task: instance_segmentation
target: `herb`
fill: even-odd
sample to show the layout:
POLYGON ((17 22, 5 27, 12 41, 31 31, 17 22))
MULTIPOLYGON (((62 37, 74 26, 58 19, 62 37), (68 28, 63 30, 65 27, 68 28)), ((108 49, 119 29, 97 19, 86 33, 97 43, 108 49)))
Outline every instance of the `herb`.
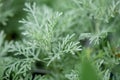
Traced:
POLYGON ((120 41, 119 37, 120 25, 119 21, 120 17, 120 0, 55 0, 51 1, 47 0, 24 0, 18 1, 12 0, 6 1, 8 0, 0 0, 0 58, 0 79, 3 80, 89 80, 87 79, 94 80, 119 80, 120 73, 119 69, 120 61, 119 62, 120 54, 119 46, 120 41))

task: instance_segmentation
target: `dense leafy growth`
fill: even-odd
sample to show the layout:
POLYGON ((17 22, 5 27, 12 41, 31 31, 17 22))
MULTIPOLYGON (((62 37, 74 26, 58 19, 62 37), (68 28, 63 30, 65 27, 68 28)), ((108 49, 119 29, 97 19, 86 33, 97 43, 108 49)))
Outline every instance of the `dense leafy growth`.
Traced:
POLYGON ((120 29, 120 22, 119 24, 120 16, 120 0, 0 0, 0 80, 120 80, 120 41, 119 37, 120 29))

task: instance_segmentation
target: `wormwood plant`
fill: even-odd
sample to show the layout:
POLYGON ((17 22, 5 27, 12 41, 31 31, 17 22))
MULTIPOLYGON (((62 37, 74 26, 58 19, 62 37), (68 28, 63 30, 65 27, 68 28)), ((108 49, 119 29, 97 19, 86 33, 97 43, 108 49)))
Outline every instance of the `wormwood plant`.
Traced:
MULTIPOLYGON (((55 74, 59 74, 58 71, 54 71, 55 66, 51 65, 52 64, 58 64, 58 62, 62 64, 61 59, 63 59, 67 57, 67 55, 75 55, 75 53, 81 50, 80 45, 79 47, 79 42, 75 42, 71 40, 74 36, 74 34, 70 36, 71 35, 66 35, 64 38, 63 36, 59 38, 58 36, 55 36, 55 32, 54 31, 60 15, 62 14, 58 12, 54 12, 50 9, 45 6, 44 6, 40 8, 36 7, 36 5, 35 3, 32 5, 28 3, 25 4, 26 8, 24 10, 28 12, 28 16, 27 18, 20 21, 20 22, 24 24, 24 26, 20 28, 26 31, 23 31, 23 35, 25 35, 25 39, 19 42, 14 42, 14 43, 9 46, 11 46, 8 50, 8 55, 12 56, 12 60, 5 68, 5 72, 3 76, 3 78, 7 80, 8 79, 16 80, 25 79, 36 79, 33 77, 34 71, 38 67, 34 64, 37 62, 42 62, 48 67, 49 70, 49 66, 52 68, 51 71, 46 71, 46 74, 50 73, 54 75, 55 77, 55 74), (45 14, 44 15, 40 13, 41 11, 45 14), (44 18, 45 17, 47 18, 44 18), (30 76, 32 77, 29 77, 30 76)), ((41 70, 41 66, 39 66, 39 70, 41 70)), ((70 59, 69 56, 68 59, 70 59)), ((64 68, 62 67, 61 67, 62 69, 64 68)), ((58 78, 61 79, 63 78, 58 78)), ((42 63, 38 63, 40 64, 42 63)), ((57 78, 56 76, 55 78, 57 78)), ((43 72, 44 74, 44 71, 43 72)), ((41 73, 42 75, 42 72, 41 73)))
POLYGON ((4 40, 5 36, 5 35, 3 31, 1 31, 0 34, 0 79, 2 79, 7 62, 9 64, 11 61, 11 59, 9 58, 4 57, 6 58, 2 57, 5 56, 7 53, 8 49, 9 49, 11 44, 13 43, 11 42, 4 41, 5 39, 4 40), (5 65, 5 63, 6 63, 6 64, 5 65))
MULTIPOLYGON (((120 0, 51 0, 53 1, 47 0, 28 0, 20 1, 21 5, 14 5, 20 2, 18 1, 10 0, 6 6, 11 7, 8 11, 4 4, 8 1, 4 0, 6 1, 1 0, 0 5, 0 27, 5 30, 0 32, 0 79, 3 80, 120 80, 120 67, 119 69, 120 64, 119 57, 120 59, 119 40, 120 42, 119 35, 120 25, 119 21, 120 15, 120 0), (23 25, 19 25, 19 29, 21 32, 21 36, 22 36, 21 40, 14 41, 7 41, 6 39, 10 40, 5 35, 4 31, 7 31, 3 27, 12 26, 12 21, 15 21, 16 26, 13 26, 17 28, 19 23, 23 25), (21 13, 26 13, 26 17, 24 14, 17 15, 19 12, 19 8, 21 13), (24 7, 22 12, 21 9, 23 6, 24 2, 24 7), (13 5, 17 7, 12 7, 13 5), (22 19, 18 19, 22 17, 22 19)), ((8 31, 10 28, 8 27, 8 31)))

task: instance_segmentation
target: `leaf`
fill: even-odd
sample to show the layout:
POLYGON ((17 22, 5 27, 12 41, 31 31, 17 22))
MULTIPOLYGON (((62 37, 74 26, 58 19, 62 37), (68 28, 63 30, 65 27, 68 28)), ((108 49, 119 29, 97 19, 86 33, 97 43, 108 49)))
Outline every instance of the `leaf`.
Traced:
POLYGON ((81 67, 81 71, 80 80, 99 80, 96 70, 95 66, 93 65, 92 64, 90 60, 87 59, 89 58, 84 57, 81 65, 83 65, 81 67))

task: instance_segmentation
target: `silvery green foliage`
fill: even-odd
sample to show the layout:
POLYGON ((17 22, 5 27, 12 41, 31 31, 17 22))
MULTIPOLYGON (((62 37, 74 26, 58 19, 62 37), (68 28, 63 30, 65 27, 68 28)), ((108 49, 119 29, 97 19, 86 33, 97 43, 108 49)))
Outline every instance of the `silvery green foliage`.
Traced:
POLYGON ((0 61, 0 65, 1 63, 0 68, 0 77, 1 79, 4 72, 4 66, 5 68, 4 64, 3 66, 4 62, 2 59, 3 51, 5 51, 1 49, 5 49, 1 46, 3 45, 4 37, 3 32, 0 32, 0 59, 1 57, 0 61))
MULTIPOLYGON (((113 33, 114 29, 116 32, 115 36, 118 35, 119 37, 119 30, 120 2, 119 0, 52 0, 54 1, 46 0, 25 0, 28 1, 34 1, 38 2, 38 7, 35 2, 34 4, 29 3, 25 3, 25 8, 23 9, 27 14, 26 18, 23 19, 19 21, 19 22, 23 24, 20 28, 22 29, 23 40, 21 41, 17 41, 13 43, 5 41, 4 40, 5 36, 3 32, 0 33, 0 70, 0 79, 2 76, 7 80, 11 77, 15 80, 32 80, 32 76, 31 71, 33 66, 34 67, 35 66, 35 62, 38 61, 43 62, 43 63, 47 68, 51 70, 52 74, 48 75, 40 76, 41 75, 35 76, 35 80, 80 80, 82 77, 80 73, 85 72, 83 76, 89 77, 91 76, 87 75, 88 71, 92 68, 93 73, 94 75, 96 74, 93 70, 97 71, 98 75, 101 79, 99 80, 120 80, 119 75, 119 50, 117 51, 113 51, 114 46, 111 47, 109 40, 106 45, 107 46, 101 46, 104 48, 100 49, 98 47, 102 42, 108 36, 109 32, 113 33), (81 64, 81 57, 86 56, 85 60, 90 57, 92 61, 88 64, 94 64, 96 65, 93 67, 86 67, 87 66, 81 64), (77 41, 86 39, 86 37, 89 41, 90 44, 90 48, 88 44, 87 48, 83 46, 83 51, 81 51, 81 47, 79 42, 77 41), (8 56, 9 57, 3 57, 7 52, 8 56), (79 69, 82 65, 84 70, 79 69), (111 73, 115 76, 111 78, 111 73), (76 66, 80 67, 76 69, 76 66), (81 36, 78 38, 79 34, 81 36), (41 2, 40 4, 39 6, 39 2, 41 2), (73 69, 72 71, 70 70, 73 69)), ((2 22, 2 26, 6 24, 7 18, 13 15, 13 13, 12 9, 4 11, 1 11, 3 9, 1 9, 0 12, 3 15, 0 15, 0 22, 2 22)), ((1 7, 2 8, 4 3, 0 3, 0 9, 1 7)), ((119 42, 115 41, 112 43, 116 42, 118 46, 119 42)), ((10 0, 11 4, 14 0, 10 0)), ((89 59, 86 63, 87 65, 89 60, 89 59)), ((118 39, 117 36, 116 39, 118 39)))
POLYGON ((89 43, 94 45, 98 44, 96 45, 100 44, 100 41, 105 38, 107 37, 109 31, 110 33, 111 31, 111 29, 102 29, 102 30, 95 33, 81 33, 80 37, 78 38, 81 40, 86 38, 89 39, 90 42, 89 43))
MULTIPOLYGON (((10 1, 4 0, 0 0, 0 15, 1 13, 0 17, 0 21, 1 27, 4 27, 8 26, 8 24, 10 28, 12 26, 13 28, 12 24, 11 26, 9 22, 13 21, 11 20, 16 21, 15 24, 17 24, 17 21, 15 20, 20 19, 19 17, 23 16, 25 14, 23 13, 24 14, 18 14, 17 16, 18 11, 20 13, 22 12, 21 8, 22 9, 24 4, 22 4, 28 0, 23 0, 17 1, 19 0, 15 1, 17 0, 8 0, 10 1), (14 18, 15 17, 16 17, 18 18, 14 18)), ((14 27, 19 27, 17 25, 14 27)), ((2 28, 4 29, 6 28, 2 28)))
POLYGON ((19 22, 21 22, 26 25, 25 26, 24 28, 27 30, 23 32, 24 35, 28 35, 26 36, 29 37, 37 42, 39 42, 37 43, 41 45, 38 45, 44 48, 44 49, 48 49, 48 46, 49 48, 52 41, 54 34, 54 30, 53 30, 56 24, 57 20, 57 18, 62 14, 60 13, 55 13, 50 9, 48 7, 44 6, 42 8, 38 8, 35 3, 32 5, 28 3, 24 4, 26 5, 26 8, 23 10, 27 11, 29 16, 28 15, 27 20, 23 19, 23 20, 19 22))
POLYGON ((10 47, 10 44, 13 42, 8 43, 10 42, 5 41, 5 35, 3 31, 1 31, 0 34, 0 56, 4 56, 7 52, 10 47))
POLYGON ((11 7, 11 5, 13 2, 13 0, 10 0, 9 5, 8 4, 7 5, 5 1, 1 0, 0 1, 0 15, 1 13, 0 18, 0 23, 2 23, 4 25, 8 24, 6 22, 8 21, 8 17, 12 17, 13 15, 13 9, 6 10, 4 6, 5 6, 5 3, 7 7, 11 7))
POLYGON ((7 64, 11 62, 10 58, 2 57, 5 56, 9 49, 11 44, 13 43, 11 42, 9 42, 5 41, 5 35, 3 31, 1 31, 0 34, 0 79, 3 79, 4 70, 5 70, 7 64))
MULTIPOLYGON (((5 66, 3 72, 4 70, 4 76, 2 75, 0 75, 4 77, 4 79, 9 79, 12 77, 13 80, 27 79, 31 79, 32 78, 26 76, 32 76, 31 73, 32 68, 35 63, 35 61, 47 61, 47 66, 49 66, 53 61, 53 63, 57 60, 61 61, 64 57, 68 57, 64 55, 75 55, 76 53, 77 52, 81 50, 81 47, 79 43, 74 41, 73 38, 75 35, 76 34, 71 35, 67 34, 66 36, 55 36, 56 34, 59 35, 59 33, 56 33, 55 30, 58 29, 56 24, 58 23, 59 18, 62 14, 63 13, 55 12, 46 6, 42 6, 41 8, 37 7, 35 3, 34 2, 31 6, 30 2, 25 4, 26 8, 23 9, 28 13, 28 14, 27 18, 20 21, 22 24, 23 22, 23 27, 21 27, 24 31, 23 30, 23 34, 25 38, 21 41, 17 41, 13 43, 4 42, 5 35, 4 37, 3 32, 1 32, 0 37, 0 48, 1 56, 6 53, 8 54, 6 55, 11 55, 12 57, 4 60, 10 60, 5 66)), ((48 79, 46 78, 42 79, 44 80, 48 79)), ((37 76, 40 78, 43 78, 39 76, 37 76)), ((36 79, 38 78, 36 77, 35 77, 36 79)), ((1 73, 3 74, 2 71, 1 73)))
POLYGON ((41 7, 43 8, 38 8, 34 2, 33 5, 32 5, 28 3, 26 3, 26 8, 24 10, 28 12, 28 16, 27 19, 24 19, 19 22, 23 22, 21 23, 25 24, 23 28, 25 29, 24 33, 23 34, 31 40, 29 41, 34 41, 40 49, 44 51, 45 52, 41 54, 45 54, 49 56, 45 58, 45 60, 49 60, 48 65, 53 61, 56 59, 60 59, 61 57, 67 53, 70 53, 74 55, 76 51, 81 51, 80 46, 77 45, 80 43, 76 42, 72 42, 73 35, 70 36, 68 35, 64 38, 65 37, 61 38, 55 36, 53 36, 60 33, 56 33, 55 35, 55 30, 54 28, 58 27, 56 25, 60 16, 61 16, 61 13, 57 12, 54 12, 46 6, 41 7))
POLYGON ((110 78, 110 71, 108 70, 106 70, 103 77, 103 80, 109 80, 110 78))
POLYGON ((117 26, 115 22, 116 20, 117 22, 117 17, 116 19, 117 15, 119 18, 120 11, 119 6, 120 8, 120 1, 118 0, 111 0, 113 1, 106 0, 108 1, 102 0, 95 0, 97 1, 92 0, 86 1, 88 0, 72 0, 76 5, 77 6, 79 7, 74 9, 78 11, 78 12, 75 14, 80 13, 78 14, 79 20, 80 25, 78 25, 82 28, 83 27, 82 31, 87 33, 83 34, 85 33, 81 33, 81 35, 82 39, 85 35, 88 39, 89 36, 90 43, 95 44, 99 44, 101 40, 101 38, 103 39, 109 31, 110 32, 111 32, 110 28, 112 28, 112 32, 115 28, 114 29, 115 25, 114 27, 115 24, 117 28, 117 26), (115 21, 113 21, 111 22, 112 17, 115 21), (112 24, 110 25, 108 27, 108 24, 112 24), (87 28, 84 28, 85 27, 87 28))
POLYGON ((70 80, 79 80, 78 75, 73 69, 70 74, 67 74, 64 76, 70 80))
POLYGON ((22 77, 28 76, 26 75, 30 74, 32 66, 32 63, 33 65, 35 61, 40 61, 40 59, 38 57, 40 52, 39 49, 36 48, 35 44, 32 44, 32 45, 28 42, 24 40, 22 41, 24 42, 15 42, 15 43, 11 45, 10 49, 7 51, 11 53, 8 53, 12 55, 16 57, 14 58, 12 58, 12 62, 7 65, 6 68, 5 75, 6 73, 6 78, 10 78, 9 74, 11 74, 13 78, 13 80, 18 80, 22 78, 25 79, 22 77), (12 73, 13 71, 14 73, 14 74, 12 73))
POLYGON ((71 38, 72 39, 74 35, 69 36, 68 34, 66 37, 61 40, 61 41, 56 44, 59 45, 55 47, 57 48, 53 48, 52 51, 47 59, 50 59, 49 63, 48 64, 48 65, 53 61, 56 59, 59 59, 57 60, 62 59, 60 58, 64 56, 66 55, 64 54, 69 55, 68 53, 72 53, 70 54, 75 55, 75 51, 76 52, 81 50, 81 46, 77 46, 79 45, 79 42, 71 42, 71 38))
POLYGON ((114 17, 116 13, 120 13, 120 9, 118 8, 120 5, 120 1, 118 0, 114 0, 110 1, 108 0, 106 1, 102 0, 98 1, 100 0, 93 1, 95 0, 88 0, 90 1, 84 0, 73 0, 73 2, 75 2, 78 7, 79 7, 82 12, 83 10, 83 13, 89 13, 90 17, 92 18, 93 15, 96 20, 101 20, 107 22, 109 22, 109 18, 112 17, 114 17))

